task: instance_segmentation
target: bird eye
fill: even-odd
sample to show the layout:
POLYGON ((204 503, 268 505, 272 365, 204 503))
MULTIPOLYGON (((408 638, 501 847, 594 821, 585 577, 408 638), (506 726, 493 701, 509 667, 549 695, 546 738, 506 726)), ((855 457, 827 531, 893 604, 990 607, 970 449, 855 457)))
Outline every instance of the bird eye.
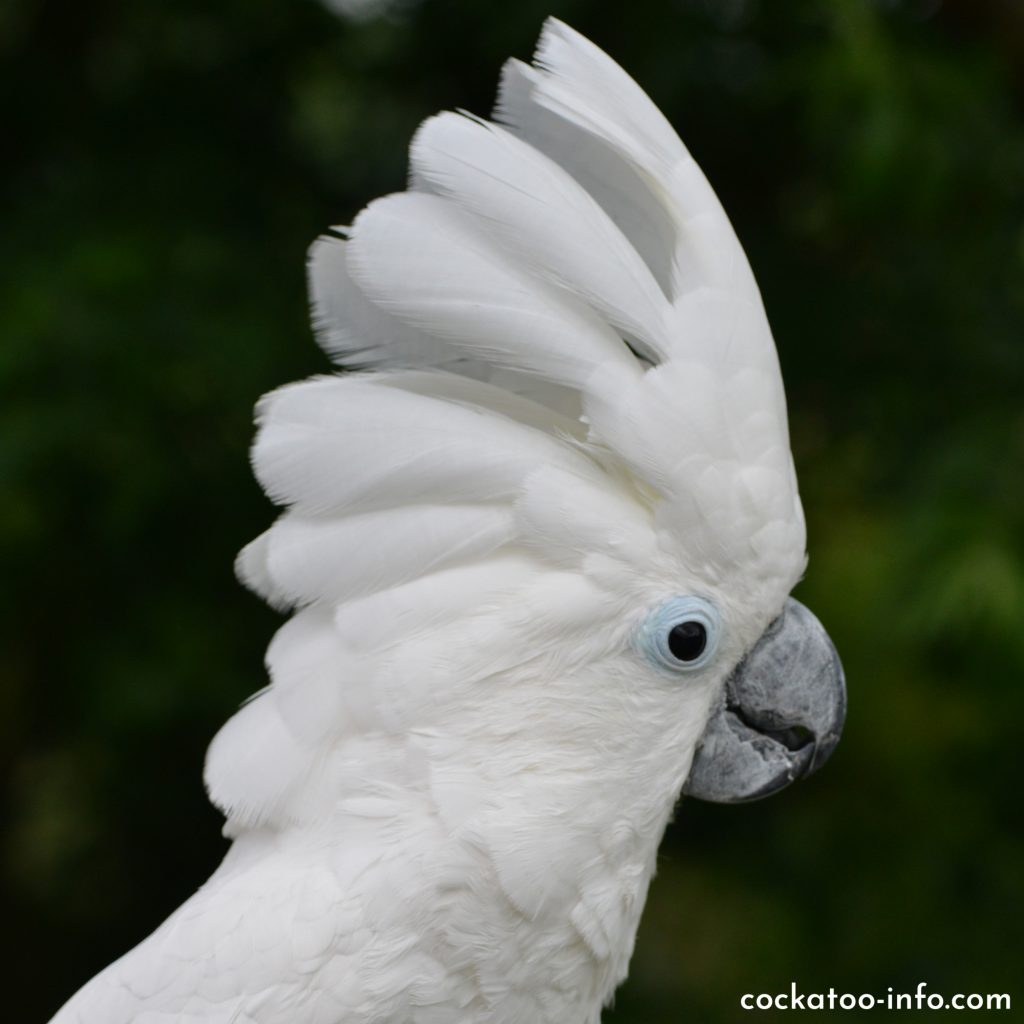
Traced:
POLYGON ((673 656, 681 662, 692 662, 697 660, 707 647, 707 630, 703 623, 693 620, 689 620, 673 627, 668 636, 668 647, 673 656))
POLYGON ((646 657, 661 667, 680 672, 697 670, 708 664, 716 651, 721 630, 721 620, 716 608, 707 600, 694 596, 679 596, 671 599, 650 612, 638 629, 637 644, 646 657))

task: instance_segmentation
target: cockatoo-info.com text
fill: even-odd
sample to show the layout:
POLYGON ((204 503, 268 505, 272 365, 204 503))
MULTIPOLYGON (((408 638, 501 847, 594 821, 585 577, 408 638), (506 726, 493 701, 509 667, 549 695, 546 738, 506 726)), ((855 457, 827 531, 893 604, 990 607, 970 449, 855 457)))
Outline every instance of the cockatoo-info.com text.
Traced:
POLYGON ((627 969, 659 842, 679 795, 741 802, 771 793, 824 762, 839 737, 845 705, 842 669, 822 626, 788 594, 805 568, 805 528, 789 446, 783 383, 758 289, 740 246, 708 183, 661 113, 616 63, 565 25, 548 21, 532 67, 514 60, 505 66, 493 122, 447 112, 426 121, 412 140, 409 190, 372 202, 353 222, 312 246, 310 276, 316 333, 344 372, 285 387, 260 402, 253 465, 263 487, 286 511, 239 556, 240 578, 274 606, 295 610, 267 651, 271 685, 242 707, 213 740, 205 767, 209 795, 226 816, 231 848, 209 881, 146 940, 91 981, 55 1017, 56 1024, 594 1024, 627 969))

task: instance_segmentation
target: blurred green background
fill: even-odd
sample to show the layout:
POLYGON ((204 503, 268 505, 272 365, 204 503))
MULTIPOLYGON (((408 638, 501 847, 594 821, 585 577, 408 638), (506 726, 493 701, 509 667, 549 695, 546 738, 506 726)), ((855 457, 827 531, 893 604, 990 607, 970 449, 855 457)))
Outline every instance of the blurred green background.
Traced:
POLYGON ((226 846, 200 784, 204 746, 241 699, 263 685, 262 652, 279 619, 233 581, 232 558, 273 516, 246 466, 253 401, 269 388, 328 368, 306 327, 304 249, 325 225, 347 222, 368 199, 403 186, 406 142, 420 120, 441 107, 489 111, 499 65, 510 54, 528 58, 544 15, 557 13, 611 52, 645 87, 679 129, 733 218, 761 285, 786 374, 795 453, 810 530, 811 569, 799 592, 829 627, 847 666, 851 709, 845 738, 827 771, 767 803, 731 809, 686 803, 667 837, 629 980, 610 1022, 737 1021, 743 992, 914 990, 1024 993, 1024 866, 1019 768, 1024 700, 1024 5, 1010 0, 706 0, 526 0, 502 7, 486 0, 350 1, 339 17, 311 0, 175 0, 171 2, 8 0, 0 8, 0 61, 4 111, 0 308, 0 733, 3 764, 6 1020, 45 1020, 82 981, 146 934, 208 875, 226 846))

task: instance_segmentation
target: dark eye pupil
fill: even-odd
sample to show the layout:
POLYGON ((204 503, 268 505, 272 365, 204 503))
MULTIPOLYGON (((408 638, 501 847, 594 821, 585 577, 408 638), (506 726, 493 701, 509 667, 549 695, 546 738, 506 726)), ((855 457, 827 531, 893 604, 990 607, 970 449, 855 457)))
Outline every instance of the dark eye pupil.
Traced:
POLYGON ((695 661, 704 651, 707 644, 707 633, 705 628, 701 623, 694 621, 685 621, 673 627, 668 636, 668 646, 674 657, 683 662, 695 661))

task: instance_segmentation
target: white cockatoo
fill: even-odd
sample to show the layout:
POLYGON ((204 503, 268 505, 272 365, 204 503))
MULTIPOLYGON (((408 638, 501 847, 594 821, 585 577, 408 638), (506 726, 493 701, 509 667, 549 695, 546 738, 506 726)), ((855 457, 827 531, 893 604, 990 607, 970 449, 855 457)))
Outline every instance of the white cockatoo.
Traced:
POLYGON ((353 222, 312 246, 310 277, 316 334, 344 372, 285 387, 260 402, 253 464, 264 489, 286 511, 239 556, 240 578, 273 605, 295 611, 268 648, 269 686, 244 705, 211 743, 205 779, 233 845, 209 881, 146 940, 91 981, 55 1017, 56 1024, 577 1024, 592 1024, 626 974, 660 839, 681 792, 725 802, 764 796, 821 764, 837 741, 846 701, 840 664, 817 619, 787 596, 805 568, 805 529, 789 445, 782 378, 758 289, 740 246, 708 183, 661 113, 617 64, 566 25, 548 21, 533 64, 507 63, 493 122, 448 112, 425 121, 412 142, 409 190, 372 202, 353 222))

